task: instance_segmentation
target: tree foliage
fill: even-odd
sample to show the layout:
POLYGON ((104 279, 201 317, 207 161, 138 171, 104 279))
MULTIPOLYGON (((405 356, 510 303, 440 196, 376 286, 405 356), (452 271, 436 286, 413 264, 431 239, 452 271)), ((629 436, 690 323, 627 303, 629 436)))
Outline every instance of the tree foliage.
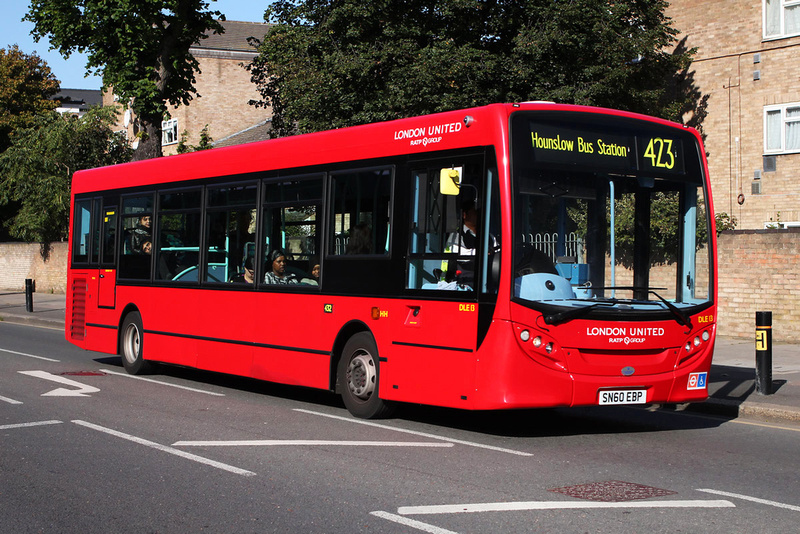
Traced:
POLYGON ((189 134, 188 130, 184 130, 181 135, 177 147, 177 154, 181 154, 206 150, 213 148, 213 139, 208 130, 208 124, 206 124, 201 131, 198 145, 192 145, 188 144, 188 140, 189 134))
POLYGON ((170 105, 188 104, 196 93, 194 85, 198 64, 188 48, 207 36, 207 32, 222 33, 223 29, 217 18, 225 18, 217 11, 208 11, 209 2, 204 0, 33 0, 25 19, 34 23, 33 35, 37 40, 47 36, 53 48, 58 50, 66 57, 76 51, 88 53, 87 71, 102 75, 103 85, 112 89, 122 102, 131 102, 142 128, 142 138, 135 154, 135 159, 144 159, 161 155, 161 123, 170 105))
POLYGON ((258 57, 248 66, 263 98, 253 104, 273 107, 273 135, 287 135, 505 101, 545 100, 620 108, 678 120, 697 108, 699 95, 686 89, 691 82, 688 69, 693 51, 677 45, 674 30, 664 14, 666 0, 401 0, 278 0, 269 6, 265 18, 276 24, 260 44, 258 57))
POLYGON ((74 115, 62 116, 55 112, 39 115, 31 126, 17 131, 11 145, 0 157, 0 204, 15 202, 22 206, 15 217, 6 222, 12 235, 23 240, 45 242, 61 240, 67 236, 69 213, 71 177, 74 172, 79 170, 130 161, 131 152, 127 142, 122 135, 113 132, 112 127, 115 121, 115 111, 111 108, 94 108, 81 118, 74 115))
POLYGON ((59 92, 59 83, 45 62, 35 54, 28 55, 22 52, 18 46, 14 45, 0 50, 0 153, 10 145, 10 136, 15 129, 30 125, 37 114, 54 109, 59 103, 51 99, 59 92))

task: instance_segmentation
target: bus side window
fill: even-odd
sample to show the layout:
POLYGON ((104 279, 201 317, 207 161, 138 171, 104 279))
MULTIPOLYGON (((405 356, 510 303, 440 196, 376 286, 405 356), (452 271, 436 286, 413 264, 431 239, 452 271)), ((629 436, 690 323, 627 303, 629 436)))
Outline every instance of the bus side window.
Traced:
POLYGON ((115 205, 109 205, 104 203, 102 214, 102 236, 103 242, 101 264, 108 266, 113 266, 115 261, 117 222, 117 209, 115 205))
POLYGON ((204 282, 215 282, 246 281, 245 265, 250 258, 250 265, 254 265, 255 244, 257 185, 253 183, 211 188, 207 189, 206 252, 204 259, 204 282))
POLYGON ((201 209, 200 200, 201 196, 200 189, 184 191, 167 191, 159 193, 159 209, 156 220, 157 240, 153 247, 156 257, 155 279, 166 281, 199 282, 200 229, 201 209))
MULTIPOLYGON (((266 259, 273 250, 280 249, 284 251, 287 262, 285 274, 293 276, 299 283, 293 287, 318 287, 322 275, 313 276, 314 266, 319 265, 320 235, 322 216, 323 174, 312 174, 265 180, 264 187, 264 200, 262 216, 263 236, 263 254, 266 259)), ((262 260, 265 271, 258 273, 259 278, 262 282, 267 271, 273 267, 270 261, 262 260)), ((270 284, 265 287, 276 287, 270 284)))
POLYGON ((72 259, 73 263, 89 263, 89 251, 91 239, 91 231, 92 199, 75 201, 75 209, 74 218, 72 259))
POLYGON ((378 169, 354 170, 333 174, 332 215, 332 235, 330 235, 329 254, 334 255, 388 255, 390 231, 392 168, 380 168, 378 169))
POLYGON ((456 174, 458 183, 468 183, 476 171, 473 165, 469 167, 469 173, 465 174, 463 162, 459 164, 414 171, 412 175, 413 188, 411 214, 411 235, 406 288, 412 289, 472 290, 473 280, 476 237, 473 233, 466 233, 462 213, 469 209, 475 212, 474 200, 476 190, 474 185, 464 186, 464 191, 460 194, 443 193, 442 178, 452 171, 456 174), (464 276, 467 271, 470 277, 468 281, 464 276))
POLYGON ((119 278, 142 280, 149 280, 151 271, 153 207, 153 194, 123 198, 121 211, 123 236, 119 261, 119 278))

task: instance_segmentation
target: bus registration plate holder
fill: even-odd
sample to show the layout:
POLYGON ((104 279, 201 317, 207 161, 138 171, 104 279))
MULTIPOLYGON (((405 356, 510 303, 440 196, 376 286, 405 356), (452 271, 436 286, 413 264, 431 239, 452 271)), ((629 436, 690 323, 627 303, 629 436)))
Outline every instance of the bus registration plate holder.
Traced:
POLYGON ((599 405, 618 405, 641 404, 647 404, 647 397, 645 389, 632 389, 630 390, 603 390, 599 391, 599 405))

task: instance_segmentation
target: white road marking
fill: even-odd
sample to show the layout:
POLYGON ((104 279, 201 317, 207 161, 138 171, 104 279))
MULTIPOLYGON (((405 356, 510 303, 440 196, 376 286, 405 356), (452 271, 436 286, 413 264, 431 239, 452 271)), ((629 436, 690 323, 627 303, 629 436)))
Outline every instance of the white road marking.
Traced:
POLYGON ((502 452, 522 456, 533 456, 533 454, 515 450, 504 448, 473 442, 449 438, 433 434, 404 429, 357 419, 318 412, 302 409, 295 409, 294 411, 325 417, 368 426, 400 432, 447 442, 502 452))
POLYGON ((59 363, 60 360, 53 359, 45 357, 24 353, 0 348, 0 351, 9 353, 23 356, 42 360, 46 361, 59 363))
POLYGON ((48 425, 61 424, 63 421, 55 420, 49 420, 47 421, 42 421, 26 423, 12 424, 4 425, 0 426, 0 430, 12 429, 19 428, 25 428, 39 426, 48 425))
POLYGON ((723 500, 665 500, 661 501, 637 501, 615 502, 581 501, 539 501, 517 502, 480 503, 447 505, 417 506, 398 507, 398 514, 405 515, 418 515, 493 512, 536 510, 583 509, 623 508, 721 508, 736 507, 731 501, 723 500))
POLYGON ((745 495, 716 490, 710 489, 697 489, 697 491, 719 495, 733 498, 737 498, 758 503, 799 512, 800 512, 800 506, 790 505, 773 501, 758 498, 745 495))
POLYGON ((234 440, 230 441, 180 441, 172 444, 172 446, 364 446, 387 447, 452 447, 454 443, 398 442, 370 441, 345 441, 323 440, 234 440))
POLYGON ((43 394, 40 396, 65 396, 86 397, 91 396, 88 394, 99 392, 99 388, 83 384, 79 382, 43 371, 19 371, 20 374, 39 378, 78 388, 79 389, 73 389, 59 388, 43 394))
POLYGON ((7 397, 1 396, 0 397, 0 401, 6 402, 10 404, 18 405, 23 404, 21 401, 18 401, 7 397))
POLYGON ((415 520, 382 511, 374 511, 369 514, 384 519, 431 534, 456 534, 458 533, 431 525, 415 520))
POLYGON ((186 390, 199 393, 215 396, 225 396, 224 394, 190 387, 151 379, 120 372, 104 369, 99 370, 103 372, 109 374, 143 381, 152 383, 186 390))
POLYGON ((111 429, 80 420, 72 420, 73 423, 118 437, 124 439, 184 458, 233 473, 245 476, 255 476, 256 473, 233 466, 212 460, 141 438, 127 434, 111 429))

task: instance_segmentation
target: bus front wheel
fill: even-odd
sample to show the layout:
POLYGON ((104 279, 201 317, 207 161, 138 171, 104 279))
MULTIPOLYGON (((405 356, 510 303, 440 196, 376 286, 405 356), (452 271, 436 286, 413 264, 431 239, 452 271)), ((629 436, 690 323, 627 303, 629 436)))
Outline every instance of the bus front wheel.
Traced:
POLYGON ((152 371, 152 364, 143 359, 143 330, 140 312, 130 312, 124 319, 121 332, 120 353, 124 368, 131 375, 148 374, 152 371))
POLYGON ((368 419, 386 417, 393 411, 393 405, 379 398, 378 391, 380 373, 377 348, 371 333, 361 332, 351 337, 346 343, 341 357, 338 364, 337 374, 343 401, 349 412, 357 417, 368 419))

